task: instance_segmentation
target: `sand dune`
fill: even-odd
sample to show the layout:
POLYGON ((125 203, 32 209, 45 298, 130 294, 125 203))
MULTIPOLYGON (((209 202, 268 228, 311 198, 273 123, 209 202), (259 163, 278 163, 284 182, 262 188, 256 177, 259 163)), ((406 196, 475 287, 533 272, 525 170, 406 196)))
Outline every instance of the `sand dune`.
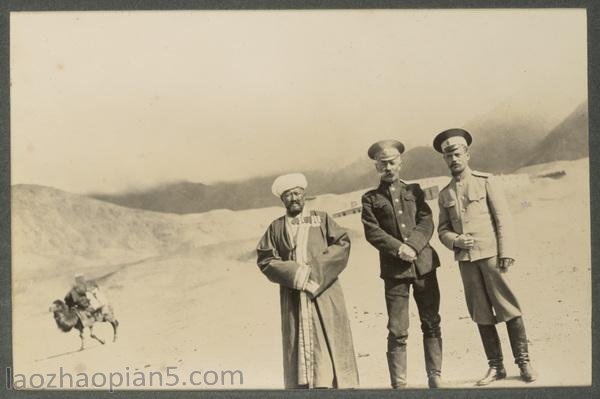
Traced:
MULTIPOLYGON (((161 370, 177 365, 179 374, 195 370, 240 369, 244 374, 244 388, 281 388, 282 382, 278 288, 258 272, 253 253, 256 242, 270 221, 283 212, 279 207, 234 212, 223 210, 181 216, 129 209, 47 188, 20 186, 13 190, 14 369, 21 373, 57 372, 58 368, 76 371, 161 370), (90 350, 72 353, 79 345, 77 334, 59 332, 46 308, 51 301, 64 295, 76 271, 84 271, 89 277, 102 277, 100 282, 111 299, 122 325, 120 340, 105 346, 90 343, 90 350)), ((506 187, 521 243, 521 255, 509 276, 524 308, 534 365, 540 372, 540 380, 527 386, 568 385, 589 385, 591 381, 591 300, 588 160, 560 163, 567 175, 559 179, 533 178, 529 185, 516 188, 506 187)), ((362 388, 387 388, 388 381, 385 357, 386 317, 382 282, 378 277, 377 253, 364 239, 359 215, 355 214, 337 220, 350 231, 353 243, 349 266, 341 277, 353 330, 362 388)), ((444 378, 454 387, 471 387, 487 366, 475 326, 468 318, 458 271, 450 253, 434 237, 433 244, 443 258, 439 276, 442 295, 441 313, 444 342, 444 378)), ((417 311, 412 303, 409 345, 409 384, 414 387, 426 387, 417 311)), ((323 195, 309 204, 330 212, 359 201, 364 190, 342 195, 323 195)), ((506 331, 500 330, 509 378, 494 387, 522 387, 516 366, 512 364, 506 331)), ((556 164, 536 166, 535 174, 558 168, 556 164)), ((110 336, 109 325, 97 327, 99 335, 110 336)), ((430 203, 437 219, 436 200, 430 203)), ((209 388, 232 388, 220 385, 209 388)))
POLYGON ((54 272, 58 262, 69 270, 90 265, 125 263, 232 240, 254 237, 263 229, 265 215, 275 215, 279 212, 278 208, 234 212, 229 210, 215 210, 200 214, 182 215, 159 213, 122 207, 87 197, 41 186, 21 185, 12 188, 12 242, 14 255, 37 260, 48 259, 51 264, 47 266, 26 262, 15 268, 17 276, 26 273, 30 278, 47 269, 54 272))

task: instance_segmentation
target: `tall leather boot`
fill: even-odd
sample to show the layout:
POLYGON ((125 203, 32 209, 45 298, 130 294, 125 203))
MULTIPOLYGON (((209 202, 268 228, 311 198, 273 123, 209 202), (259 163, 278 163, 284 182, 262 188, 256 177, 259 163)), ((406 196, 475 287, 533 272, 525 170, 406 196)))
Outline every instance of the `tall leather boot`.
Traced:
POLYGON ((423 342, 426 368, 429 388, 440 388, 444 386, 441 379, 442 359, 442 337, 432 338, 427 338, 423 337, 423 342))
POLYGON ((407 358, 406 347, 398 347, 391 351, 386 352, 387 356, 388 365, 390 376, 391 385, 393 389, 401 389, 406 387, 407 362, 407 358))
POLYGON ((475 384, 479 386, 484 386, 489 384, 494 381, 502 379, 506 377, 506 371, 503 364, 503 358, 500 340, 495 325, 488 325, 478 324, 478 327, 488 362, 489 368, 485 376, 475 384))
POLYGON ((531 382, 537 380, 537 374, 531 366, 528 351, 528 343, 525 328, 522 317, 520 316, 506 322, 508 333, 513 355, 515 359, 515 363, 519 366, 521 379, 526 382, 531 382))

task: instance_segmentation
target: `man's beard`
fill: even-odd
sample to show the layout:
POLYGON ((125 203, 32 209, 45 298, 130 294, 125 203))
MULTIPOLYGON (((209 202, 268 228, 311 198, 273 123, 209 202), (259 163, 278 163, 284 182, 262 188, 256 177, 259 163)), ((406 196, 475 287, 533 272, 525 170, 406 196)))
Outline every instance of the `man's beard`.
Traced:
POLYGON ((304 205, 299 203, 291 203, 287 208, 287 214, 292 217, 294 217, 301 213, 302 213, 304 205))

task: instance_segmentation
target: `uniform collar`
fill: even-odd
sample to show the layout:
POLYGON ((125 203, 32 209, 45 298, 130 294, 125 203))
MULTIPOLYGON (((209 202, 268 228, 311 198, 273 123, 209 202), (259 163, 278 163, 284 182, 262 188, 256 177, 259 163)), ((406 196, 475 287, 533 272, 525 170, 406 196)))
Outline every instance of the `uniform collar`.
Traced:
POLYGON ((402 187, 403 185, 403 183, 401 179, 396 179, 395 181, 389 182, 382 180, 380 180, 380 187, 384 189, 388 189, 391 187, 398 189, 402 187))
POLYGON ((456 182, 460 182, 466 180, 471 174, 471 169, 468 167, 467 167, 457 176, 453 176, 453 178, 456 182))

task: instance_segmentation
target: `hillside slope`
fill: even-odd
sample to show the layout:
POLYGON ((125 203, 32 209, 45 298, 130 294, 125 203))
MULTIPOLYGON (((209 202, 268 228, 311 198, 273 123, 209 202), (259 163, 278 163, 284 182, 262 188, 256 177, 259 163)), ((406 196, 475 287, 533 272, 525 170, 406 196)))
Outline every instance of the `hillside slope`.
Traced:
MULTIPOLYGON (((249 210, 239 213, 228 210, 215 210, 201 214, 182 215, 168 214, 129 208, 47 187, 31 185, 17 185, 12 188, 12 255, 18 258, 50 259, 66 268, 97 264, 115 264, 137 260, 255 236, 271 220, 263 220, 262 215, 276 215, 281 213, 281 208, 269 208, 261 210, 258 219, 256 210, 249 210)), ((30 262, 22 262, 23 267, 15 270, 20 273, 40 266, 30 262)))
POLYGON ((561 123, 551 131, 548 135, 532 152, 533 155, 526 161, 524 165, 531 165, 561 160, 575 160, 589 156, 589 131, 588 102, 586 101, 580 105, 561 123))

